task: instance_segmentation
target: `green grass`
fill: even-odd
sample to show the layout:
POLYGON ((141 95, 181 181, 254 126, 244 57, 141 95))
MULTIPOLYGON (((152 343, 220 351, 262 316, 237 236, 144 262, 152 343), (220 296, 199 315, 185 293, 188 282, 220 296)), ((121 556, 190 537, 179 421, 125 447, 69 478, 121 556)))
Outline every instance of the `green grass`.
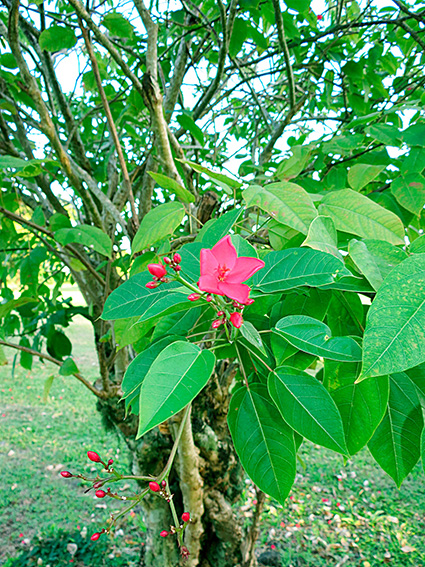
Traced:
MULTIPOLYGON (((94 450, 107 458, 113 458, 119 470, 128 471, 129 460, 125 444, 116 434, 104 430, 95 407, 95 400, 78 381, 71 377, 60 377, 53 365, 35 362, 31 373, 17 365, 12 379, 11 372, 13 353, 8 350, 9 363, 0 369, 0 563, 38 545, 39 534, 46 541, 53 536, 63 555, 53 561, 52 546, 43 563, 54 567, 67 564, 72 557, 66 549, 66 542, 78 541, 81 547, 91 534, 103 526, 115 502, 95 499, 91 494, 84 494, 84 485, 75 479, 65 480, 59 475, 60 470, 89 473, 93 467, 86 457, 86 450, 94 450), (42 402, 44 383, 53 373, 55 377, 47 403, 42 402)), ((375 567, 384 565, 425 567, 424 518, 425 496, 425 479, 419 463, 399 492, 391 479, 382 472, 367 452, 363 451, 344 466, 342 457, 306 443, 302 448, 296 483, 291 497, 283 508, 270 500, 265 503, 257 554, 270 553, 285 567, 318 566, 375 567)), ((136 514, 128 517, 102 557, 75 558, 74 566, 95 565, 138 565, 143 536, 141 514, 136 509, 136 514)), ((73 353, 78 366, 90 379, 96 377, 96 363, 90 325, 81 317, 68 332, 74 346, 73 353)), ((255 506, 252 487, 248 486, 245 501, 239 509, 249 523, 255 506)), ((129 494, 132 487, 128 485, 122 494, 129 494)))

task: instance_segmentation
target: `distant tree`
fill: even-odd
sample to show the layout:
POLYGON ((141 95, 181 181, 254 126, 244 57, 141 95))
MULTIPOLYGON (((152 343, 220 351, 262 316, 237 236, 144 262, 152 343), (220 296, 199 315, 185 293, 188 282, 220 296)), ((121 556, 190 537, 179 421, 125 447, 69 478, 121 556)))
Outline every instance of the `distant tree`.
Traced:
MULTIPOLYGON (((255 565, 254 546, 265 491, 283 503, 295 475, 295 452, 304 437, 349 456, 366 444, 379 464, 399 485, 419 459, 423 424, 421 404, 425 396, 424 287, 425 122, 424 117, 425 2, 394 0, 392 4, 335 0, 322 15, 312 12, 309 0, 242 0, 169 3, 65 1, 20 4, 19 0, 0 0, 0 151, 1 345, 17 349, 22 367, 31 369, 34 355, 59 365, 61 373, 78 379, 97 397, 99 411, 122 433, 134 458, 134 470, 144 475, 161 475, 178 436, 177 458, 168 479, 177 507, 189 510, 194 520, 185 533, 190 566, 255 565), (182 272, 196 289, 200 249, 211 248, 230 231, 239 256, 258 256, 267 264, 250 281, 255 302, 243 310, 243 326, 237 316, 209 333, 215 309, 203 299, 189 303, 176 282, 149 291, 147 266, 180 251, 182 272), (166 425, 152 428, 136 417, 143 373, 170 347, 177 357, 174 372, 195 352, 205 359, 205 371, 191 377, 199 387, 209 382, 183 413, 177 402, 151 409, 166 425), (92 384, 75 364, 66 330, 76 313, 92 322, 99 365, 99 378, 92 384), (232 510, 245 485, 240 461, 259 488, 254 522, 245 532, 232 510), (79 287, 87 306, 78 308, 61 295, 62 284, 72 281, 79 287), (286 465, 278 458, 287 439, 286 465), (317 394, 317 403, 307 400, 305 391, 317 394), (253 446, 250 431, 265 442, 253 446), (126 417, 122 394, 125 398, 133 413, 126 417), (238 421, 236 412, 243 407, 246 415, 238 421)), ((159 498, 141 499, 148 527, 145 565, 176 565, 178 550, 173 539, 158 536, 172 522, 167 501, 159 498)))

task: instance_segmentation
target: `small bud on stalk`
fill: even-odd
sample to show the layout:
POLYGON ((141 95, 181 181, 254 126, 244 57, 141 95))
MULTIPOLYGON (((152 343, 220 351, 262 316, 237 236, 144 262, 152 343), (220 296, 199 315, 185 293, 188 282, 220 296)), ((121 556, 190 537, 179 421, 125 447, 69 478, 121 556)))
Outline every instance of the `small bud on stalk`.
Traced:
POLYGON ((107 465, 108 463, 108 467, 112 465, 114 461, 112 460, 114 459, 109 459, 107 465))
POLYGON ((223 321, 221 319, 217 319, 212 322, 212 327, 213 329, 217 329, 219 327, 223 324, 223 321))
POLYGON ((105 491, 101 490, 98 490, 94 493, 97 495, 95 496, 99 498, 103 498, 105 497, 107 493, 105 491))
POLYGON ((169 532, 165 530, 164 530, 160 532, 160 536, 165 538, 166 537, 169 535, 169 532))
POLYGON ((73 474, 68 471, 61 471, 61 473, 60 473, 62 477, 66 478, 70 478, 74 476, 73 474))
POLYGON ((159 264, 148 264, 148 271, 154 276, 158 278, 165 276, 167 272, 165 267, 161 264, 157 263, 159 264))
POLYGON ((160 491, 160 487, 158 483, 154 481, 150 481, 152 482, 149 482, 149 486, 150 490, 154 492, 158 492, 160 491))
POLYGON ((160 285, 161 284, 157 281, 152 281, 145 284, 145 287, 149 289, 154 289, 160 285))
POLYGON ((189 301, 196 301, 200 299, 200 295, 196 293, 193 293, 189 295, 188 298, 189 301))
POLYGON ((230 316, 230 320, 234 327, 239 328, 241 327, 243 323, 243 319, 241 313, 237 312, 233 312, 230 316))
POLYGON ((172 260, 168 257, 164 257, 163 260, 165 264, 170 265, 172 262, 172 260))
POLYGON ((164 489, 167 485, 167 483, 164 479, 161 483, 161 485, 164 489))
POLYGON ((97 453, 92 451, 88 451, 87 454, 88 458, 93 462, 101 462, 101 458, 97 453))
POLYGON ((179 253, 175 253, 173 256, 173 262, 177 264, 180 264, 182 260, 181 255, 179 253))
POLYGON ((186 512, 185 511, 182 515, 182 521, 186 523, 190 521, 190 513, 186 512))

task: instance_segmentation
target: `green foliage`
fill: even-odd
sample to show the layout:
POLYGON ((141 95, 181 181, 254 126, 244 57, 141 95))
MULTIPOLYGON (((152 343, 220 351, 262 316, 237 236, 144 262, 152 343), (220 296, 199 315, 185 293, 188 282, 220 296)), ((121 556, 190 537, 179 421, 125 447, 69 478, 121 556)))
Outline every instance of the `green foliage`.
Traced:
POLYGON ((138 252, 158 243, 158 242, 171 235, 180 224, 185 214, 185 209, 180 203, 174 202, 171 202, 159 205, 150 211, 143 219, 132 243, 132 254, 138 252))

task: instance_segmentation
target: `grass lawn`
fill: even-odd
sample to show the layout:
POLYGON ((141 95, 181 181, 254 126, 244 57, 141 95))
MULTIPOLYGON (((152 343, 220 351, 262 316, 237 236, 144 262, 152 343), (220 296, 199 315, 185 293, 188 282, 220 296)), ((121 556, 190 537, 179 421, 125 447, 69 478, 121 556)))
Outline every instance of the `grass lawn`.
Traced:
MULTIPOLYGON (((35 361, 31 373, 17 365, 12 379, 12 361, 15 353, 8 351, 9 364, 0 368, 0 556, 0 565, 38 544, 38 536, 56 538, 56 550, 38 564, 53 567, 70 563, 79 567, 101 565, 140 565, 140 555, 143 543, 143 520, 139 512, 127 517, 103 554, 87 559, 66 549, 75 541, 80 548, 100 550, 99 544, 88 544, 89 536, 103 526, 115 503, 84 494, 84 486, 75 479, 67 481, 60 476, 60 470, 91 472, 91 466, 86 457, 86 450, 94 450, 107 458, 113 458, 120 471, 128 470, 128 456, 125 445, 114 432, 105 432, 96 411, 94 398, 73 378, 59 376, 54 366, 35 361), (47 401, 43 401, 44 383, 51 374, 55 376, 47 401)), ((425 478, 419 464, 399 492, 391 480, 381 471, 367 452, 363 451, 345 465, 340 456, 305 443, 301 450, 296 485, 284 508, 267 499, 258 546, 258 555, 269 565, 294 566, 339 566, 373 567, 384 565, 425 567, 425 478)), ((78 318, 68 333, 74 345, 73 353, 78 367, 90 378, 96 377, 96 363, 90 325, 82 318, 78 318)), ((246 497, 240 511, 249 523, 255 506, 252 487, 247 484, 246 497)), ((123 485, 123 494, 130 493, 132 485, 123 485)), ((37 557, 31 562, 21 562, 19 566, 37 564, 37 557)))

